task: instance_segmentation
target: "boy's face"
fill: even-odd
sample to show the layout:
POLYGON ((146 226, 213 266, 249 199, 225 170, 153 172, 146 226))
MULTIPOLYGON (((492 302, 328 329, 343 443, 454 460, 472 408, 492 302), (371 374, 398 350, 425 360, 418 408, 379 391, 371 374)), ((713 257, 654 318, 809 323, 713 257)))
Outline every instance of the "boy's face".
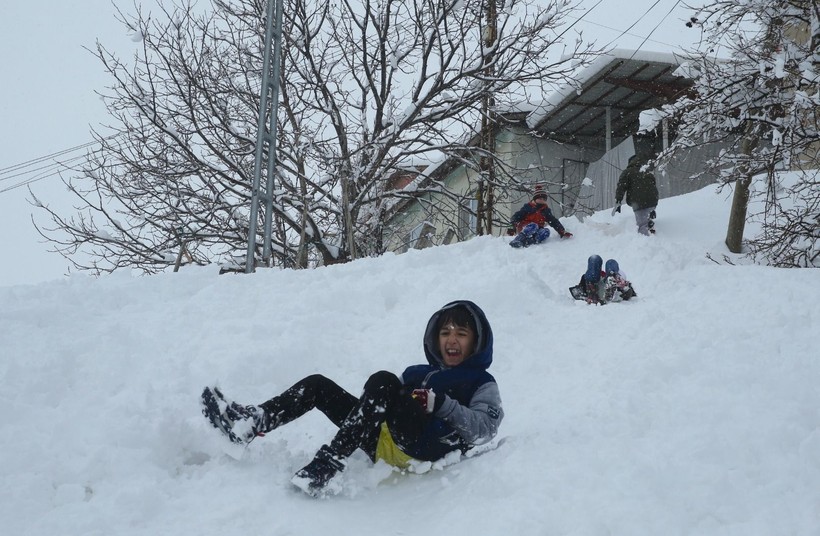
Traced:
POLYGON ((476 336, 474 332, 470 327, 459 326, 449 323, 441 327, 439 334, 439 345, 440 353, 445 364, 450 367, 457 366, 472 355, 475 350, 476 336))

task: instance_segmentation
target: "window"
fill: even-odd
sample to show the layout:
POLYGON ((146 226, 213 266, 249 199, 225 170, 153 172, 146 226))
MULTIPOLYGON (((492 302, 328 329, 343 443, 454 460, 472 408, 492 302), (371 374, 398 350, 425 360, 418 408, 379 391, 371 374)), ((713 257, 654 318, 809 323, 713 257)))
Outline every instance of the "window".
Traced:
POLYGON ((478 207, 478 200, 473 197, 464 200, 463 204, 459 206, 458 223, 459 238, 463 240, 474 235, 477 228, 477 218, 476 214, 478 207))
POLYGON ((433 238, 435 235, 435 227, 430 223, 426 221, 418 225, 405 236, 405 244, 401 251, 404 252, 410 249, 423 249, 432 245, 433 245, 433 238))

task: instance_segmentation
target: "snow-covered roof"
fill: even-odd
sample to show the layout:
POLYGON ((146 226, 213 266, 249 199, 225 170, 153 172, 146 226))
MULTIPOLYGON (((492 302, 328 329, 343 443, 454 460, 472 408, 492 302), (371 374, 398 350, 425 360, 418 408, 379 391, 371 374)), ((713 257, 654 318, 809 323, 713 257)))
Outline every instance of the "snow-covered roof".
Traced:
POLYGON ((607 54, 600 56, 575 76, 574 82, 567 84, 548 96, 527 116, 527 124, 531 128, 565 139, 603 137, 605 132, 607 106, 611 111, 613 140, 626 137, 637 129, 639 112, 666 103, 690 87, 691 81, 680 76, 676 72, 685 59, 678 55, 671 53, 614 49, 607 54))

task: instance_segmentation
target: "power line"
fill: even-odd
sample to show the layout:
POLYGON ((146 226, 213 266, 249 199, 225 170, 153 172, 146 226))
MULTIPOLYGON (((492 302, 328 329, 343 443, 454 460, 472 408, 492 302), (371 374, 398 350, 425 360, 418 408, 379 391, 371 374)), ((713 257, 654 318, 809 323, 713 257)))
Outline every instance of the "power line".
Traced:
POLYGON ((95 140, 90 142, 43 156, 4 168, 0 168, 0 175, 2 175, 49 159, 78 150, 83 149, 96 144, 100 142, 95 140))
POLYGON ((660 26, 672 12, 680 4, 681 0, 677 0, 675 3, 659 22, 655 26, 650 32, 644 39, 632 55, 634 58, 635 52, 636 54, 651 36, 660 26))
POLYGON ((599 0, 596 4, 584 12, 584 14, 579 17, 563 31, 556 38, 561 38, 565 34, 573 27, 580 22, 596 8, 603 2, 603 0, 599 0))
MULTIPOLYGON (((0 194, 50 177, 58 176, 61 171, 65 169, 70 169, 66 164, 85 158, 85 155, 79 155, 63 162, 59 162, 51 165, 21 173, 15 176, 30 174, 36 171, 41 171, 40 174, 20 181, 4 188, 0 189, 0 194)), ((12 177, 7 177, 0 180, 7 180, 12 177)))
MULTIPOLYGON (((630 33, 630 30, 634 27, 659 4, 661 0, 656 0, 653 5, 648 8, 637 20, 624 30, 620 30, 613 27, 587 20, 584 23, 613 31, 619 32, 618 36, 610 40, 606 47, 608 47, 625 35, 643 39, 641 46, 649 41, 672 48, 679 46, 661 41, 649 39, 652 33, 658 28, 660 23, 653 28, 652 32, 647 36, 635 33, 630 33)), ((601 2, 597 2, 591 9, 584 13, 581 17, 577 18, 574 24, 581 21, 593 9, 598 6, 601 2)), ((661 24, 675 8, 680 4, 680 0, 677 0, 675 4, 661 21, 661 24)))
POLYGON ((606 47, 608 47, 616 41, 622 37, 639 23, 645 17, 659 4, 661 0, 655 0, 655 2, 639 17, 629 26, 607 44, 606 47))
POLYGON ((9 174, 0 177, 0 181, 6 181, 11 179, 40 171, 49 170, 55 168, 65 167, 64 165, 83 157, 83 155, 77 156, 64 160, 52 162, 39 167, 30 167, 36 163, 44 161, 44 160, 33 161, 27 168, 18 167, 10 171, 17 171, 17 173, 9 174))
POLYGON ((21 177, 25 178, 15 183, 0 189, 0 194, 22 187, 41 180, 57 176, 63 171, 71 169, 69 164, 85 159, 89 153, 84 152, 74 157, 70 154, 99 144, 115 138, 120 134, 115 134, 99 140, 95 140, 59 151, 0 169, 0 183, 21 177), (53 159, 63 156, 69 157, 58 161, 53 159), (54 161, 43 165, 38 165, 50 160, 54 161))

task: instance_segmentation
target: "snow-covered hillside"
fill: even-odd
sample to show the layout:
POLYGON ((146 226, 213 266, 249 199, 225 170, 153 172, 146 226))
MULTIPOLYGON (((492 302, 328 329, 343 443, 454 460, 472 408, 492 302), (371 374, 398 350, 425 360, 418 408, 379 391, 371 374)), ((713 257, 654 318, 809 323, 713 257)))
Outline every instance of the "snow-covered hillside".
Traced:
POLYGON ((307 271, 260 271, 256 274, 219 276, 211 267, 152 277, 75 278, 36 285, 0 288, 0 522, 8 535, 364 535, 665 535, 816 536, 820 531, 820 365, 817 348, 820 272, 714 263, 706 255, 722 260, 729 198, 708 189, 660 202, 656 237, 638 236, 630 209, 614 218, 602 213, 583 222, 563 220, 576 237, 516 251, 505 238, 482 237, 465 243, 307 271), (484 455, 420 475, 400 475, 355 455, 343 477, 343 494, 326 500, 311 499, 290 487, 289 479, 333 433, 333 427, 318 413, 275 431, 237 453, 203 419, 197 402, 202 386, 216 382, 239 402, 260 403, 309 373, 322 372, 355 393, 370 373, 383 368, 399 373, 406 365, 424 360, 420 337, 430 314, 445 302, 461 298, 473 300, 485 310, 495 332, 494 373, 504 400, 503 446, 484 455), (637 300, 600 307, 573 301, 568 294, 592 253, 617 259, 639 292, 637 300))

